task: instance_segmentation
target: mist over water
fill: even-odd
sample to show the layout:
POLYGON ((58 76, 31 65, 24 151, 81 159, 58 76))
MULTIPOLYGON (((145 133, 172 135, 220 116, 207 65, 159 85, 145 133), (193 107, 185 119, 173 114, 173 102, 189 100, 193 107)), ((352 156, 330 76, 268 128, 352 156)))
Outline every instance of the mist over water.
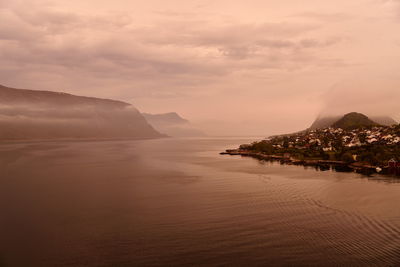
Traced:
POLYGON ((170 138, 143 141, 11 143, 0 145, 0 234, 2 241, 0 247, 0 266, 100 266, 192 266, 251 265, 306 265, 310 266, 367 265, 394 266, 400 262, 400 210, 397 205, 400 201, 400 179, 382 176, 366 177, 354 173, 322 172, 314 169, 263 162, 254 159, 218 155, 221 150, 253 140, 228 138, 176 139, 170 138))

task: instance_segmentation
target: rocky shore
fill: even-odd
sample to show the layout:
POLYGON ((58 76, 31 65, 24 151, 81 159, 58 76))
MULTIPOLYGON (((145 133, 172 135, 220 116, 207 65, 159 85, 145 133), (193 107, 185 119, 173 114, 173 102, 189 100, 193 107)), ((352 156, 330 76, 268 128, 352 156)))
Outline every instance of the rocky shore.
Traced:
POLYGON ((388 166, 374 166, 366 164, 359 162, 352 163, 350 164, 343 161, 339 161, 316 159, 308 159, 302 160, 296 159, 286 155, 270 155, 255 151, 238 149, 227 149, 226 151, 219 153, 222 155, 230 155, 235 156, 250 157, 266 161, 274 161, 282 163, 280 164, 297 165, 308 166, 312 166, 319 170, 332 170, 344 172, 355 172, 366 175, 371 175, 375 173, 390 175, 399 175, 398 171, 392 169, 388 166))

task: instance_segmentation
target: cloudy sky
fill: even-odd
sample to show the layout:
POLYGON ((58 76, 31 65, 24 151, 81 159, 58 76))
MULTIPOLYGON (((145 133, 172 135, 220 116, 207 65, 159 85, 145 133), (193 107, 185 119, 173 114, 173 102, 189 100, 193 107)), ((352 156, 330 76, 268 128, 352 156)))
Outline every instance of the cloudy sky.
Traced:
POLYGON ((355 111, 378 114, 388 114, 400 120, 400 0, 251 0, 243 1, 221 0, 149 0, 145 1, 127 0, 0 0, 0 84, 12 87, 61 91, 75 94, 117 99, 132 103, 143 112, 157 113, 176 111, 212 135, 267 135, 304 129, 319 113, 355 111))

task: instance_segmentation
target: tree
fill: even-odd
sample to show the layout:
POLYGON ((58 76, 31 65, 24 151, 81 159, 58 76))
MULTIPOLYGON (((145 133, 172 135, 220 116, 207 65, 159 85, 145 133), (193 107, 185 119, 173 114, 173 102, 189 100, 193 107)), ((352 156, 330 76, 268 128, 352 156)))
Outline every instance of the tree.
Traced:
POLYGON ((346 152, 341 156, 341 160, 349 164, 349 163, 353 163, 354 161, 353 156, 350 152, 346 152))
POLYGON ((358 135, 359 140, 361 143, 365 143, 366 141, 366 137, 367 137, 366 133, 363 132, 358 135))
POLYGON ((336 148, 334 149, 338 151, 342 149, 343 145, 342 138, 343 137, 339 135, 339 136, 335 138, 333 142, 333 147, 336 148))
POLYGON ((271 144, 264 141, 260 141, 262 142, 256 142, 252 144, 252 148, 253 150, 262 152, 268 154, 273 154, 274 149, 272 145, 271 144))
POLYGON ((329 160, 330 159, 330 155, 329 154, 324 152, 323 150, 320 154, 323 160, 329 160))
POLYGON ((288 148, 289 146, 289 138, 285 136, 283 139, 283 146, 284 148, 288 148))

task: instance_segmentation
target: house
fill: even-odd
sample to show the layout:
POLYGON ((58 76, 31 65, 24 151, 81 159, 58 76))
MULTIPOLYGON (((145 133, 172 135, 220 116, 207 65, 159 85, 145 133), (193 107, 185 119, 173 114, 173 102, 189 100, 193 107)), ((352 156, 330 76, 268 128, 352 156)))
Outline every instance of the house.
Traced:
POLYGON ((382 139, 387 140, 389 140, 393 138, 393 136, 389 134, 390 135, 383 136, 382 139))
POLYGON ((388 165, 390 168, 394 168, 400 165, 398 163, 395 159, 392 159, 388 161, 388 165))

